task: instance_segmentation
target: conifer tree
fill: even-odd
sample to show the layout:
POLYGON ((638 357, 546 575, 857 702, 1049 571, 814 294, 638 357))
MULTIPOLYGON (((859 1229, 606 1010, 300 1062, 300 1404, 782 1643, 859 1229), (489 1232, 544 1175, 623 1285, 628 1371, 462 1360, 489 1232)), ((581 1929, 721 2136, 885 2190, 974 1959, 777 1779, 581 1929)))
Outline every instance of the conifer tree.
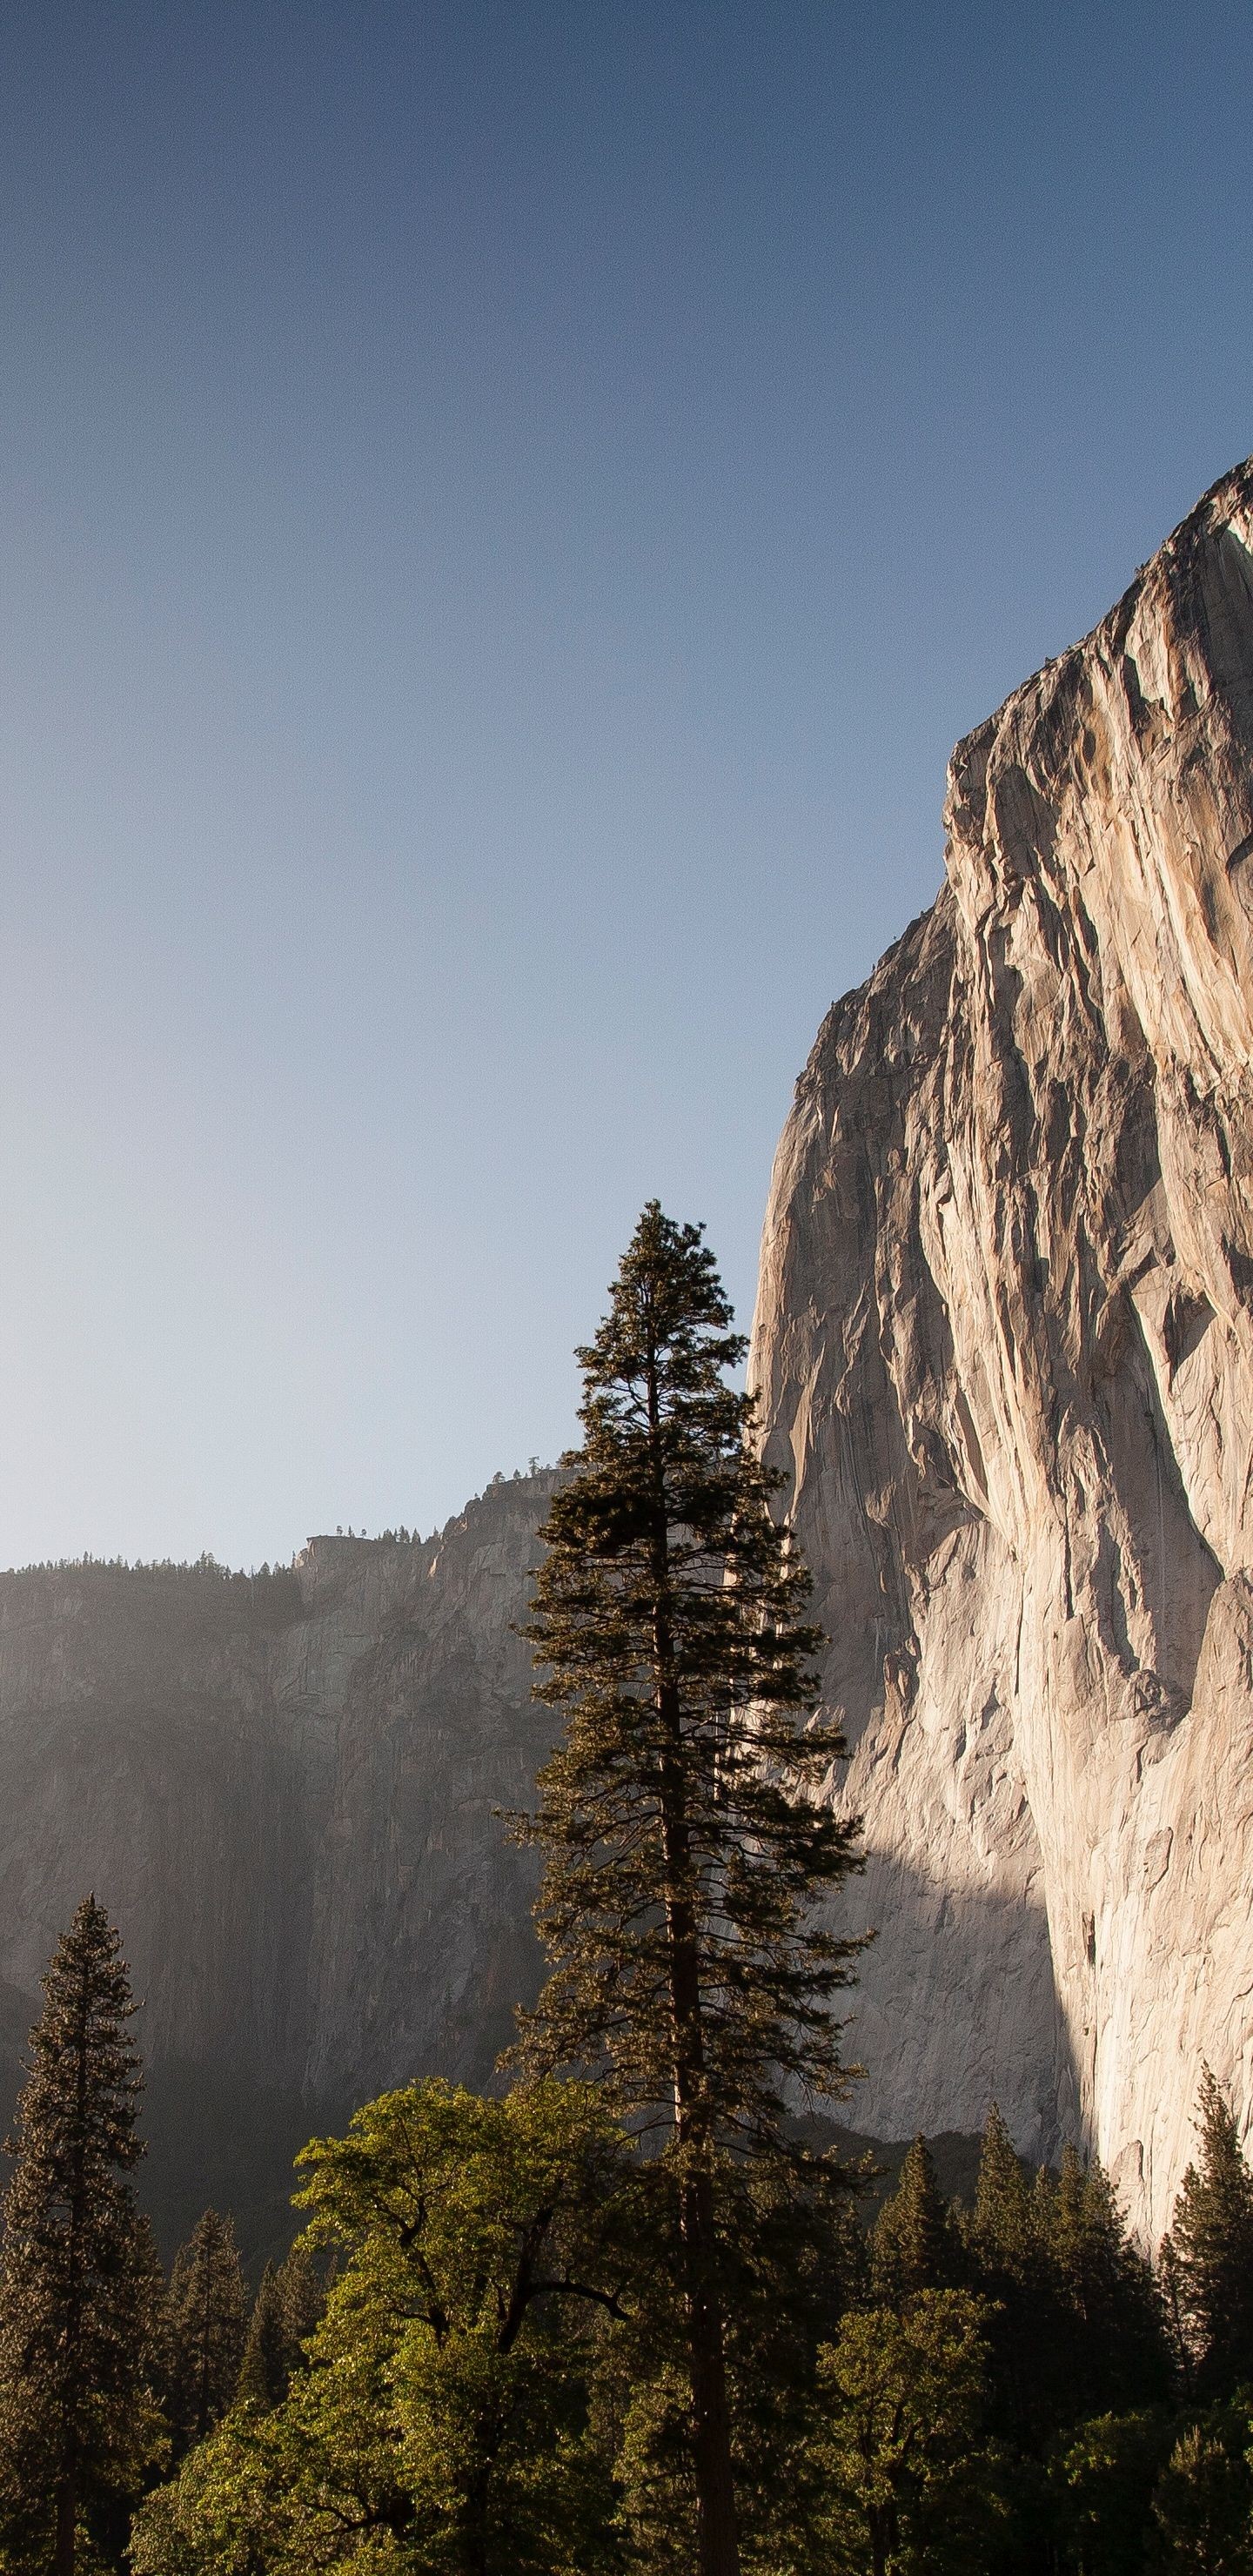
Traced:
POLYGON ((202 2440, 235 2399, 245 2341, 247 2304, 243 2275, 231 2219, 207 2208, 173 2263, 168 2301, 171 2354, 171 2417, 179 2443, 185 2448, 202 2440))
POLYGON ((128 2028, 135 2009, 117 1933, 93 1895, 82 1902, 44 1977, 45 2010, 30 2036, 29 2072, 6 2153, 17 2160, 3 2203, 0 2261, 0 2499, 13 2564, 72 2576, 82 2527, 107 2548, 163 2446, 163 2427, 153 2390, 159 2346, 160 2277, 148 2230, 138 2212, 129 2178, 143 2151, 135 2127, 143 2074, 128 2028))
POLYGON ((1185 2335, 1196 2366, 1198 2388, 1204 2396, 1225 2397, 1241 2382, 1253 2382, 1253 2175, 1241 2150, 1235 2116, 1208 2066, 1203 2070, 1198 2116, 1201 2138, 1200 2166, 1188 2165, 1176 2203, 1170 2235, 1172 2285, 1185 2335))
POLYGON ((1010 2271, 1033 2266, 1037 2251, 1037 2224, 1032 2188, 997 2103, 989 2108, 982 2139, 973 2215, 973 2235, 989 2257, 1010 2271))
POLYGON ((303 2343, 314 2332, 324 2312, 328 2288, 327 2265, 319 2263, 306 2235, 296 2239, 278 2271, 278 2282, 282 2300, 289 2373, 298 2364, 303 2343))
POLYGON ((1061 2304, 1046 2253, 1046 2217, 1042 2193, 1034 2187, 1016 2152, 999 2108, 992 2104, 984 2130, 974 2206, 967 2230, 967 2243, 977 2286, 992 2305, 994 2405, 1000 2432, 1034 2452, 1040 2449, 1057 2423, 1061 2354, 1061 2304))
POLYGON ((325 2290, 308 2240, 299 2238, 280 2265, 267 2261, 252 2309, 239 2374, 237 2395, 259 2411, 270 2411, 286 2397, 293 2373, 301 2364, 303 2343, 314 2331, 325 2309, 325 2290))
POLYGON ((735 2576, 738 2556, 719 2243, 719 2174, 731 2159, 784 2156, 789 2089, 837 2096, 843 2080, 832 2000, 849 1975, 848 1950, 813 1919, 812 1904, 853 1866, 853 1830, 813 1796, 844 1749, 837 1729, 816 1717, 812 1662, 821 1637, 804 1619, 808 1577, 769 1505, 780 1484, 752 1452, 753 1401, 725 1383, 746 1352, 699 1227, 672 1224, 654 1200, 644 1209, 595 1341, 577 1354, 584 1373, 583 1443, 549 1512, 530 1633, 544 1674, 537 1695, 568 1713, 565 1740, 540 1778, 541 1809, 530 1831, 548 1861, 537 1916, 552 1968, 536 2012, 523 2020, 523 2063, 596 2068, 617 2107, 665 2144, 676 2191, 702 2576, 735 2576))
POLYGON ((1072 2145, 1064 2149, 1059 2180, 1043 2206, 1046 2247, 1069 2323, 1066 2372, 1073 2415, 1128 2411, 1164 2400, 1169 2385, 1165 2315, 1150 2265, 1131 2241, 1110 2180, 1097 2160, 1086 2169, 1072 2145))
POLYGON ((895 2306, 916 2292, 960 2287, 963 2269, 960 2243, 945 2200, 940 2191, 925 2138, 920 2133, 906 2153, 895 2193, 885 2203, 875 2226, 872 2255, 872 2278, 875 2298, 895 2306))
POLYGON ((270 2412, 285 2396, 289 2378, 287 2326, 280 2271, 273 2263, 267 2261, 252 2310, 238 2378, 238 2397, 261 2411, 270 2412))

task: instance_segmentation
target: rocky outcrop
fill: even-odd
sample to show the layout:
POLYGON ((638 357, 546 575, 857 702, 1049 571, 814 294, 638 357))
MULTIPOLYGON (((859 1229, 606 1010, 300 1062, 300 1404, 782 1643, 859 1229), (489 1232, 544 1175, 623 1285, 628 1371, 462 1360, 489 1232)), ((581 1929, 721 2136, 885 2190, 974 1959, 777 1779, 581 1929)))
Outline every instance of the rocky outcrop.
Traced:
POLYGON ((779 1150, 766 1222, 752 1360, 770 1455, 787 1469, 829 1643, 824 1689, 844 1717, 853 1759, 835 1795, 864 1816, 869 1868, 853 1904, 878 1930, 864 1967, 853 2037, 870 2070, 854 2116, 877 2135, 978 2127, 993 2096, 1032 2155, 1082 2137, 1110 2163, 1139 2224, 1155 2234, 1170 2217, 1203 2056, 1253 2120, 1253 463, 1216 485, 1089 639, 1045 668, 957 750, 949 774, 945 888, 934 906, 822 1027, 779 1150))
POLYGON ((0 2039, 12 2091, 18 2048, 39 2006, 38 1978, 79 1897, 92 1887, 122 1928, 140 1996, 153 2147, 146 2171, 167 2241, 212 2198, 237 2209, 254 2244, 282 2237, 292 2154, 314 2128, 341 2121, 356 2102, 426 2070, 485 2082, 540 1969, 530 1921, 533 1861, 508 1843, 498 1811, 527 1805, 553 1721, 530 1702, 530 1652, 516 1635, 552 1475, 498 1483, 433 1539, 415 1543, 314 1538, 289 1572, 246 1579, 209 1568, 143 1570, 90 1566, 0 1576, 0 2039))

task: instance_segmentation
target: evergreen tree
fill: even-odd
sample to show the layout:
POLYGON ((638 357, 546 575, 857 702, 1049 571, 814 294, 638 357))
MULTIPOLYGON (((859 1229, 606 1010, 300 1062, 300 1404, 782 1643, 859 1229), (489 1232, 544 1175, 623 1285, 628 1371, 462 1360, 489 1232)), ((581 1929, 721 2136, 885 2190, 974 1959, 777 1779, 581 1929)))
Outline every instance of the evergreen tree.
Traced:
POLYGON ((769 1506, 781 1480, 761 1467, 750 1446, 753 1401, 724 1382, 746 1352, 699 1227, 673 1225, 653 1201, 643 1212, 594 1343, 577 1354, 584 1372, 583 1445, 550 1509, 530 1635, 545 1673, 538 1696, 568 1712, 565 1741, 540 1777, 541 1809, 530 1831, 548 1858, 538 1917, 553 1968, 535 2013, 524 2020, 523 2060, 534 2067, 595 2066, 615 2104, 665 2144, 676 2186, 702 2576, 734 2576, 738 2565, 718 2204, 720 2167, 728 2157, 781 2157, 789 2090, 837 2096, 843 2085, 832 1999, 848 1977, 848 1949, 812 1920, 811 1900, 836 1886, 853 1864, 852 1829, 804 1790, 820 1787, 844 1748, 837 1729, 815 1717, 811 1664, 821 1638, 803 1619, 808 1578, 769 1506))
POLYGON ((1048 2217, 1045 2194, 1034 2188, 1014 2148, 998 2106, 990 2109, 983 2136, 974 2208, 965 2233, 976 2286, 992 2305, 994 2412, 999 2433, 1031 2454, 1039 2454, 1068 2409, 1064 2371, 1061 2301, 1046 2249, 1048 2217))
POLYGON ((972 2236, 987 2257, 1008 2271, 1028 2270, 1035 2265, 1038 2253, 1037 2215, 1032 2188, 997 2103, 990 2106, 983 2132, 973 2214, 972 2236))
POLYGON ((1164 2315, 1167 2346, 1173 2376, 1186 2396, 1191 2398, 1195 2388, 1195 2364, 1187 2325, 1185 2320, 1178 2259, 1171 2239, 1168 2234, 1162 2241, 1159 2251, 1157 2282, 1164 2315))
POLYGON ((71 2576, 82 2532, 108 2551, 163 2446, 163 2429, 153 2389, 158 2357, 160 2277, 146 2224, 138 2214, 129 2178, 143 2151, 135 2129, 143 2076, 128 2028, 135 2009, 117 1933, 93 1896, 80 1905, 44 1979, 45 2010, 30 2036, 29 2072, 6 2153, 17 2159, 4 2199, 0 2279, 0 2487, 4 2530, 17 2566, 71 2576))
POLYGON ((1189 2164, 1176 2202, 1169 2243, 1171 2284, 1187 2344, 1195 2364, 1198 2387, 1204 2396, 1227 2397, 1239 2383, 1253 2382, 1253 2176, 1240 2147, 1235 2117, 1208 2067, 1203 2070, 1198 2119, 1201 2132, 1200 2167, 1189 2164))
POLYGON ((286 2313, 279 2268, 267 2261, 252 2310, 239 2373, 237 2393, 240 2399, 263 2411, 271 2411, 285 2396, 290 2376, 286 2313))
POLYGON ((1164 2401, 1170 2388, 1164 2307, 1149 2264, 1131 2241, 1110 2181, 1098 2161, 1086 2169, 1072 2146, 1066 2146, 1057 2188, 1045 2196, 1043 2214, 1046 2246, 1068 2320, 1066 2372, 1072 2415, 1123 2414, 1164 2401))
POLYGON ((204 2212, 188 2242, 175 2257, 168 2296, 171 2361, 170 2413, 178 2441, 183 2448, 201 2442, 235 2399, 244 2349, 247 2309, 245 2286, 232 2221, 210 2208, 204 2212))
POLYGON ((326 2264, 320 2264, 306 2235, 297 2238, 279 2269, 278 2280, 282 2300, 289 2373, 299 2365, 303 2343, 315 2330, 324 2312, 328 2286, 326 2264))
POLYGON ((872 2251, 872 2277, 875 2298, 895 2307, 915 2292, 959 2287, 963 2276, 962 2250, 945 2198, 940 2191, 925 2137, 918 2135, 906 2154, 895 2193, 885 2203, 875 2226, 872 2251))
POLYGON ((282 2264, 267 2262, 251 2313, 238 2382, 238 2397, 261 2411, 273 2410, 286 2396, 293 2372, 302 2365, 302 2344, 314 2331, 324 2311, 325 2294, 312 2248, 304 2237, 295 2242, 282 2264))

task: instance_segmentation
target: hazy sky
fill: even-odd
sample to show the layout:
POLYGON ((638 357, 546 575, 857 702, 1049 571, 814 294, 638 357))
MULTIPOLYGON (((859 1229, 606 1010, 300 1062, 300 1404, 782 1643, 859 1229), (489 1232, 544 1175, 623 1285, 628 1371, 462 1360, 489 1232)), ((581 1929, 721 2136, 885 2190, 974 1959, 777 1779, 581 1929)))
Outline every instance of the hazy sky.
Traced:
POLYGON ((821 1015, 937 889, 946 754, 1024 675, 1091 625, 1206 485, 1253 446, 1253 11, 1242 5, 1009 7, 420 0, 190 0, 184 7, 7 0, 0 16, 0 1193, 0 1563, 82 1551, 284 1559, 314 1528, 436 1524, 496 1471, 553 1455, 573 1433, 574 1363, 643 1198, 704 1219, 745 1323, 773 1146, 821 1015))

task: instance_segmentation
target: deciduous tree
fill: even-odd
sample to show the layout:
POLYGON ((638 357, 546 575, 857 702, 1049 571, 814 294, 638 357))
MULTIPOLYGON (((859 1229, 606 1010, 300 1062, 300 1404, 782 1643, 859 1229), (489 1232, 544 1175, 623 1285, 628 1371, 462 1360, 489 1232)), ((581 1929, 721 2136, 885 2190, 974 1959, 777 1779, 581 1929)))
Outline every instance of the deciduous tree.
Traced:
POLYGON ((823 2359, 822 2385, 827 2417, 816 2444, 826 2483, 818 2525, 829 2552, 825 2565, 871 2576, 975 2576, 988 2565, 999 2520, 995 2465, 982 2443, 990 2362, 985 2306, 959 2291, 924 2291, 906 2300, 899 2314, 885 2307, 851 2312, 823 2359))
POLYGON ((596 2319, 618 2310, 621 2264, 609 2216, 630 2152, 592 2088, 554 2083, 520 2087, 501 2103, 430 2081, 384 2097, 355 2114, 347 2137, 315 2142, 302 2157, 309 2178, 302 2197, 314 2241, 338 2249, 345 2260, 285 2400, 268 2412, 241 2405, 189 2456, 177 2481, 147 2502, 137 2519, 133 2558, 139 2576, 306 2576, 319 2569, 412 2571, 412 2576, 608 2576, 618 2563, 612 2469, 589 2416, 596 2319))

